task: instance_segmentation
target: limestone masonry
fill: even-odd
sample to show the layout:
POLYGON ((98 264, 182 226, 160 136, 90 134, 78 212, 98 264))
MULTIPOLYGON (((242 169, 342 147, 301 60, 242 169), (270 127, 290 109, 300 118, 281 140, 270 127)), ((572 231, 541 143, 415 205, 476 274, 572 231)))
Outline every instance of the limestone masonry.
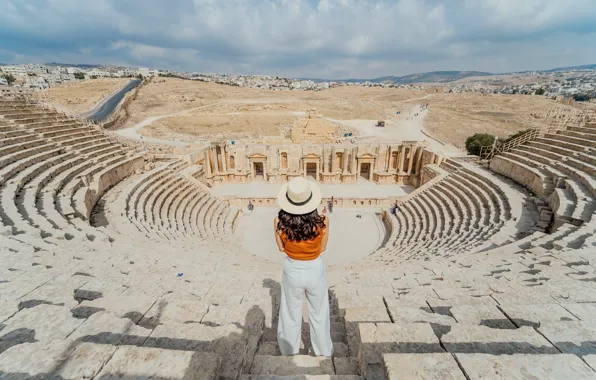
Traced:
MULTIPOLYGON (((581 116, 555 130, 536 132, 537 137, 498 154, 488 164, 470 156, 448 157, 421 141, 354 142, 338 139, 336 126, 311 112, 294 124, 290 141, 252 143, 226 140, 164 152, 142 142, 130 143, 100 128, 45 107, 15 92, 0 99, 0 379, 240 379, 245 380, 302 379, 596 379, 596 120, 581 116), (333 200, 337 206, 371 211, 384 232, 377 250, 356 263, 328 267, 332 316, 331 332, 335 351, 333 358, 313 357, 309 339, 308 316, 304 314, 302 355, 282 358, 276 343, 281 267, 248 251, 234 235, 238 220, 251 217, 244 206, 251 197, 215 195, 213 188, 233 183, 282 183, 301 175, 327 186, 356 186, 363 183, 381 188, 402 187, 412 190, 400 197, 336 196, 333 200)), ((258 207, 275 207, 274 196, 261 198, 258 207)), ((358 232, 333 230, 333 235, 358 232)))

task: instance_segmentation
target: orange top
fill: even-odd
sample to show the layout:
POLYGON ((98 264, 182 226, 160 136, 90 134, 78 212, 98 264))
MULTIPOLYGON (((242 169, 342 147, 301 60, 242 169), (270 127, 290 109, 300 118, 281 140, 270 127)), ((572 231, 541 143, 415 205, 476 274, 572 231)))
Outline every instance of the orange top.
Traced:
POLYGON ((318 236, 311 240, 296 242, 298 241, 290 241, 284 232, 280 233, 280 236, 283 242, 285 252, 291 259, 304 261, 313 260, 319 257, 321 253, 321 246, 324 230, 319 227, 318 236))

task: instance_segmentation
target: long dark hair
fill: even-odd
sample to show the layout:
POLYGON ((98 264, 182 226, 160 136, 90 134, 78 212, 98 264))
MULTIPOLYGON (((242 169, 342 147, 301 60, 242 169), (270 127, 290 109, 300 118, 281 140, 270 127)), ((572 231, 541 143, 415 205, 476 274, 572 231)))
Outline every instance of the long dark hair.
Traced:
POLYGON ((319 234, 321 229, 325 228, 325 218, 319 215, 316 209, 309 213, 300 215, 291 214, 283 210, 279 210, 277 228, 280 233, 284 233, 289 240, 298 242, 312 240, 316 238, 319 234))

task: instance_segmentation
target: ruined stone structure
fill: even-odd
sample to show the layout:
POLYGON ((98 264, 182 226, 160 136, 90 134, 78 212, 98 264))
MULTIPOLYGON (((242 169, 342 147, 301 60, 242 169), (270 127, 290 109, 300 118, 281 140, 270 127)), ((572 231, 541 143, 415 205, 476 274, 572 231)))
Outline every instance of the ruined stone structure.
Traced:
POLYGON ((282 183, 298 176, 310 177, 324 183, 354 183, 359 177, 381 184, 418 184, 422 167, 428 164, 441 164, 442 155, 431 152, 420 142, 406 142, 399 144, 360 144, 292 145, 222 144, 213 144, 193 161, 204 166, 206 173, 205 178, 210 182, 247 182, 253 180, 282 183))
POLYGON ((311 143, 319 144, 320 143, 332 143, 336 141, 337 137, 338 129, 335 125, 318 114, 315 109, 309 109, 307 113, 306 117, 300 118, 295 121, 291 128, 291 141, 296 144, 311 143))
MULTIPOLYGON (((417 143, 369 145, 214 145, 183 155, 157 155, 130 149, 96 127, 21 99, 0 99, 0 378, 103 379, 295 379, 302 374, 339 380, 396 378, 509 379, 587 379, 596 377, 596 359, 593 348, 596 337, 596 245, 594 217, 596 189, 596 124, 594 120, 540 137, 492 160, 490 170, 465 160, 445 159, 417 143), (344 183, 363 175, 377 183, 411 183, 418 187, 399 201, 396 214, 378 208, 389 231, 380 249, 356 264, 328 267, 334 357, 312 357, 306 321, 303 326, 304 350, 295 357, 280 357, 276 339, 281 267, 254 255, 238 244, 233 227, 244 211, 213 194, 208 185, 217 182, 254 180, 261 172, 264 180, 280 183, 295 175, 312 175, 323 182, 344 183), (532 219, 550 214, 547 233, 532 219)), ((351 233, 332 229, 332 234, 351 233)))

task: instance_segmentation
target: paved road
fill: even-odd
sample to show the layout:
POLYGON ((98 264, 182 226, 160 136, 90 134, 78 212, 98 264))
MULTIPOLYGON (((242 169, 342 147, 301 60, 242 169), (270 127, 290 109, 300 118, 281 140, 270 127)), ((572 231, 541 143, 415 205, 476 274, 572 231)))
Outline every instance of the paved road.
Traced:
POLYGON ((127 93, 139 85, 143 81, 136 79, 129 82, 129 83, 118 91, 112 94, 100 102, 91 110, 80 115, 92 121, 102 121, 108 118, 116 108, 120 102, 121 102, 125 95, 127 93))

